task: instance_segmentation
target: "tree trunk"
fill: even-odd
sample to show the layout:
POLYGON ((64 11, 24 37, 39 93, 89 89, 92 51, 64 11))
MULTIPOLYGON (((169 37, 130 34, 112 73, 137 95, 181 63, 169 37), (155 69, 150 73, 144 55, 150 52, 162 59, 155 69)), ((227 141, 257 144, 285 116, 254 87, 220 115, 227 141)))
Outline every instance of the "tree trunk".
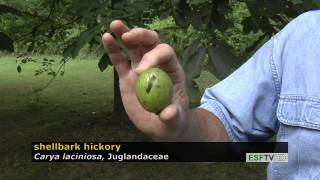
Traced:
POLYGON ((128 124, 128 117, 125 111, 122 101, 120 92, 119 81, 119 77, 115 69, 114 70, 114 100, 113 119, 117 121, 118 123, 123 124, 128 124))

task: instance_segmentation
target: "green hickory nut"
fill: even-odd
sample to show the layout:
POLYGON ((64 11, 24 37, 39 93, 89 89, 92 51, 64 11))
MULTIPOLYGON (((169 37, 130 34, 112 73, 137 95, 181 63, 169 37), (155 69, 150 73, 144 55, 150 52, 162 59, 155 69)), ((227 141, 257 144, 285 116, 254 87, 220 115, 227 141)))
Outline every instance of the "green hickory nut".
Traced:
POLYGON ((147 111, 152 112, 157 114, 161 112, 164 108, 170 104, 171 104, 173 95, 173 84, 171 79, 166 72, 165 72, 159 68, 152 68, 142 72, 137 79, 135 89, 136 95, 140 103, 147 111))

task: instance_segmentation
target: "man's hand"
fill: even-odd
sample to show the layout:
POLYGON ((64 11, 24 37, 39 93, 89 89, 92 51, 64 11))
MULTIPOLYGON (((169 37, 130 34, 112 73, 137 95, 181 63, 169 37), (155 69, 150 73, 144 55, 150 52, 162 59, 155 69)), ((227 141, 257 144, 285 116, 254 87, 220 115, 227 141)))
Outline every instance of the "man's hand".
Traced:
POLYGON ((178 140, 186 124, 188 105, 188 99, 185 88, 185 76, 182 68, 177 59, 175 52, 169 45, 160 43, 159 36, 155 31, 139 28, 130 29, 117 19, 111 23, 111 29, 117 36, 121 38, 128 49, 129 58, 125 56, 110 33, 105 33, 102 38, 104 46, 110 58, 116 69, 119 76, 119 81, 122 100, 126 111, 131 120, 138 129, 155 139, 160 140, 178 140), (174 84, 174 92, 172 104, 168 106, 158 115, 146 111, 140 104, 135 93, 135 83, 139 74, 145 70, 154 67, 158 67, 167 72, 174 84))
POLYGON ((188 106, 188 98, 185 87, 185 75, 181 66, 178 61, 174 51, 168 44, 161 44, 157 33, 146 29, 138 28, 130 29, 118 20, 111 22, 111 29, 117 36, 121 38, 128 49, 129 58, 125 56, 110 33, 105 33, 102 38, 104 46, 119 75, 119 81, 122 100, 126 111, 130 119, 138 129, 156 140, 177 141, 227 141, 228 139, 226 132, 222 124, 216 116, 204 109, 198 109, 190 110, 188 106), (158 67, 167 72, 174 84, 174 93, 172 103, 168 106, 158 115, 146 111, 140 104, 135 93, 135 85, 138 75, 145 70, 154 67, 158 67))

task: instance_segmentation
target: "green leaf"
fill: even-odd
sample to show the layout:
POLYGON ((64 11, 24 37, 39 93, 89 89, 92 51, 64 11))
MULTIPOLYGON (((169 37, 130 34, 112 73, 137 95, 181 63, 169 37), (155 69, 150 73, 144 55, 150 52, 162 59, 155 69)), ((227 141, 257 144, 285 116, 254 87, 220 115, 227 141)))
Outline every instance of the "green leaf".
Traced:
POLYGON ((251 16, 247 17, 242 21, 243 28, 243 32, 246 33, 250 33, 248 32, 252 31, 256 33, 259 29, 258 25, 251 16))
POLYGON ((320 7, 320 2, 317 0, 304 0, 303 3, 304 10, 305 9, 310 11, 311 10, 318 10, 320 7))
POLYGON ((303 2, 303 0, 291 0, 291 2, 293 2, 295 4, 302 4, 303 2))
POLYGON ((216 5, 216 9, 212 11, 213 15, 212 20, 214 24, 220 31, 224 31, 229 28, 232 27, 233 23, 228 19, 224 16, 229 13, 230 9, 229 7, 228 9, 228 3, 226 0, 225 2, 221 2, 216 5))
POLYGON ((26 64, 28 62, 28 58, 23 58, 21 61, 22 64, 26 64))
POLYGON ((99 25, 97 25, 92 27, 87 29, 87 30, 82 32, 76 39, 73 43, 64 50, 63 55, 65 57, 70 57, 75 58, 78 54, 81 49, 82 48, 93 38, 100 29, 101 26, 99 25))
POLYGON ((173 11, 173 16, 176 24, 181 27, 184 28, 186 28, 189 24, 186 16, 178 11, 173 11))
POLYGON ((20 73, 21 73, 22 69, 20 65, 18 65, 17 68, 17 72, 20 73))
POLYGON ((0 15, 8 13, 8 14, 12 14, 20 16, 22 15, 22 12, 16 8, 6 5, 2 4, 0 4, 0 15))
POLYGON ((186 80, 187 90, 191 105, 197 103, 199 99, 199 89, 197 85, 194 80, 195 79, 199 77, 202 69, 202 64, 204 57, 205 53, 205 49, 198 40, 195 40, 189 47, 183 51, 181 58, 181 63, 185 72, 187 72, 186 75, 186 80))
POLYGON ((187 79, 193 79, 199 77, 201 70, 201 66, 203 58, 205 54, 205 49, 199 42, 198 40, 191 45, 183 52, 182 58, 182 64, 185 71, 186 73, 187 71, 187 79))
POLYGON ((166 11, 162 12, 161 11, 159 16, 160 20, 166 19, 167 18, 171 15, 172 11, 172 9, 167 9, 166 11))
POLYGON ((101 72, 103 72, 108 66, 112 64, 109 57, 107 53, 104 53, 104 54, 100 59, 98 63, 98 66, 101 72))
POLYGON ((51 71, 47 73, 49 75, 55 77, 56 76, 56 72, 52 71, 51 71))
POLYGON ((252 52, 251 53, 253 52, 263 45, 263 44, 271 37, 265 34, 261 36, 252 44, 252 45, 246 48, 247 53, 248 52, 252 52))
POLYGON ((117 36, 116 34, 112 32, 111 34, 115 40, 116 40, 117 44, 125 55, 128 56, 128 49, 122 39, 122 38, 117 36))
POLYGON ((203 23, 203 16, 200 14, 196 14, 192 16, 191 21, 192 26, 196 29, 200 29, 203 23))
POLYGON ((189 20, 189 16, 191 11, 189 6, 188 5, 185 1, 174 1, 174 0, 172 1, 173 7, 173 17, 176 24, 181 27, 184 28, 188 27, 190 23, 189 20))
POLYGON ((189 0, 189 3, 193 5, 198 5, 204 3, 209 2, 209 0, 189 0))
POLYGON ((221 80, 230 74, 239 66, 240 62, 234 55, 225 48, 223 47, 209 47, 208 50, 209 59, 208 64, 208 70, 221 80))

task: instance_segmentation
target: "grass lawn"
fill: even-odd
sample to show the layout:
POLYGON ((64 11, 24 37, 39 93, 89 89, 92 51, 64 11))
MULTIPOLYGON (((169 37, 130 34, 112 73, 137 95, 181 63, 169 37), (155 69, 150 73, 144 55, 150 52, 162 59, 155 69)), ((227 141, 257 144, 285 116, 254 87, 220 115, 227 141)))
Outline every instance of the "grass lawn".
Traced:
MULTIPOLYGON (((116 119, 111 115, 113 103, 113 73, 110 67, 102 74, 98 69, 96 60, 77 60, 67 64, 65 75, 56 79, 49 87, 40 92, 34 91, 47 83, 50 77, 43 75, 37 77, 33 76, 36 66, 32 64, 23 66, 21 74, 17 74, 15 58, 10 56, 1 56, 0 61, 0 134, 1 140, 0 152, 1 156, 0 167, 0 179, 162 179, 266 179, 266 164, 224 163, 213 163, 209 164, 201 163, 76 163, 31 163, 31 141, 150 141, 145 137, 129 123, 118 123, 124 119, 116 119)), ((206 86, 212 85, 215 81, 213 77, 208 73, 204 72, 198 81, 202 92, 206 86)))

